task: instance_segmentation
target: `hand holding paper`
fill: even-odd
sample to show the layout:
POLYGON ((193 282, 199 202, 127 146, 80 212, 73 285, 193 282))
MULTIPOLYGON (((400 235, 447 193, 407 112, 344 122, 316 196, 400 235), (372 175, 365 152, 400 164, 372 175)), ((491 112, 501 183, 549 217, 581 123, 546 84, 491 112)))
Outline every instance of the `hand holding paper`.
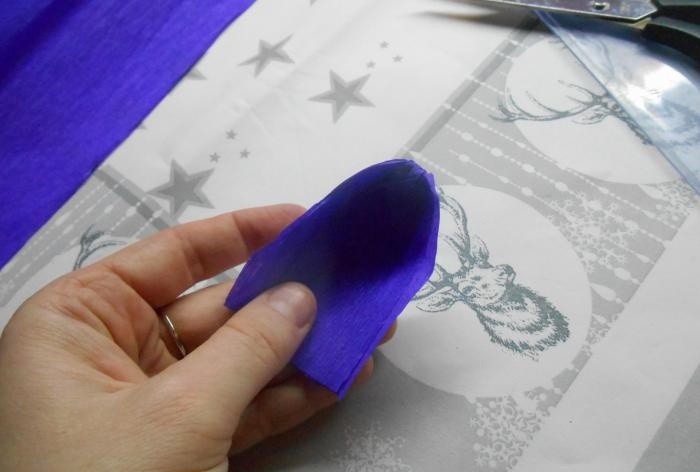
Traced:
MULTIPOLYGON (((310 290, 297 284, 287 284, 262 294, 233 316, 222 304, 231 283, 224 283, 180 296, 190 286, 244 261, 250 253, 268 242, 304 210, 291 204, 238 211, 172 228, 130 246, 105 259, 61 277, 28 299, 13 316, 0 340, 0 465, 2 471, 147 470, 167 472, 174 470, 228 471, 228 456, 301 423, 320 410, 333 404, 338 397, 287 365, 314 322, 315 302, 310 290), (187 355, 183 359, 164 323, 164 314, 171 321, 187 355)), ((373 368, 370 360, 357 380, 366 380, 373 368)))
POLYGON ((414 162, 406 160, 392 160, 370 167, 348 179, 291 225, 274 241, 252 256, 239 277, 225 304, 235 312, 264 290, 287 281, 301 282, 311 288, 317 298, 318 314, 314 327, 294 358, 294 364, 303 372, 342 397, 365 362, 391 324, 432 273, 436 256, 439 215, 439 203, 432 176, 414 162))
POLYGON ((305 373, 342 395, 354 380, 363 380, 371 370, 370 353, 387 333, 397 315, 430 274, 435 256, 438 207, 431 176, 410 161, 392 161, 372 167, 345 182, 251 259, 228 301, 238 311, 233 317, 221 302, 231 284, 221 284, 180 296, 190 286, 244 261, 250 253, 270 242, 303 210, 290 204, 239 211, 169 229, 126 248, 109 257, 59 278, 25 302, 12 318, 0 341, 0 470, 140 470, 166 471, 178 469, 228 471, 228 456, 298 424, 337 400, 335 394, 286 366, 313 326, 313 331, 296 354, 295 363, 305 373), (314 289, 316 300, 307 287, 286 281, 301 281, 314 289), (179 339, 185 357, 172 345, 179 339), (169 328, 161 322, 165 314, 172 323, 169 328))

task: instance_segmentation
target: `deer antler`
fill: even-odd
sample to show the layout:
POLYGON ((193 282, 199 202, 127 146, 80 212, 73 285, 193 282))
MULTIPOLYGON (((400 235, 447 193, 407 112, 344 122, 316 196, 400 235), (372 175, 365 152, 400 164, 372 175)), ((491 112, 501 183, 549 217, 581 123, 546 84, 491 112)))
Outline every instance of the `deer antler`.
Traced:
POLYGON ((425 298, 432 295, 437 291, 445 287, 450 285, 450 273, 439 264, 436 263, 434 269, 433 275, 431 275, 431 279, 422 287, 414 297, 416 300, 425 298))
POLYGON ((596 104, 599 104, 604 97, 606 97, 607 93, 597 94, 586 88, 569 82, 559 81, 564 85, 582 94, 587 98, 583 100, 577 98, 569 95, 567 95, 567 98, 580 104, 585 105, 589 107, 596 104))
POLYGON ((493 119, 504 122, 513 122, 519 120, 535 120, 537 117, 528 112, 520 106, 518 104, 512 96, 510 90, 506 90, 504 102, 498 102, 498 109, 502 116, 492 116, 493 119))
POLYGON ((530 121, 551 121, 573 116, 577 115, 597 105, 600 105, 605 95, 598 95, 583 87, 573 84, 562 82, 561 83, 573 89, 581 92, 589 98, 581 100, 567 95, 567 98, 579 104, 572 108, 566 110, 562 110, 547 106, 528 92, 526 97, 538 107, 547 113, 541 114, 531 113, 518 104, 511 94, 510 90, 506 90, 504 102, 499 103, 498 106, 501 116, 492 116, 493 119, 504 122, 514 122, 519 120, 530 121))
POLYGON ((446 210, 452 216, 457 226, 457 231, 455 235, 443 235, 442 238, 457 254, 462 264, 471 264, 472 260, 470 252, 470 239, 467 227, 467 218, 463 208, 456 200, 445 193, 443 189, 439 189, 440 206, 446 210))
POLYGON ((119 241, 112 241, 110 240, 104 241, 96 245, 93 245, 97 240, 107 234, 103 231, 99 230, 92 231, 93 225, 90 225, 80 238, 80 250, 78 255, 74 264, 73 270, 76 270, 82 267, 82 265, 89 256, 100 249, 111 246, 124 244, 119 241))

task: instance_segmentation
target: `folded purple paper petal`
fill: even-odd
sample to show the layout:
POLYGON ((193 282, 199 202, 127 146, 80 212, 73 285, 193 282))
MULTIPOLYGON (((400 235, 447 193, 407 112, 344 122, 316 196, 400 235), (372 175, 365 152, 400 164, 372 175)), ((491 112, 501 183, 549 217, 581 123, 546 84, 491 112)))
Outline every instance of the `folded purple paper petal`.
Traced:
POLYGON ((435 263, 439 218, 439 200, 435 190, 433 176, 413 161, 396 159, 371 166, 346 180, 282 232, 279 237, 254 254, 246 264, 226 300, 226 306, 235 311, 269 288, 288 281, 300 282, 311 288, 317 299, 318 312, 314 326, 293 359, 294 365, 309 377, 343 397, 357 375, 392 323, 431 275, 435 263))

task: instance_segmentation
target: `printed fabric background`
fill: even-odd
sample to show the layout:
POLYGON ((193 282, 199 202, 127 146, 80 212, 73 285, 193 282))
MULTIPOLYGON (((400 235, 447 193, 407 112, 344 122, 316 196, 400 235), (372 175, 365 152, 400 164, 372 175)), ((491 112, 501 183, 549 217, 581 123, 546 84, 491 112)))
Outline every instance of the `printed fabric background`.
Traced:
MULTIPOLYGON (((362 472, 496 470, 538 470, 538 464, 519 467, 519 462, 621 317, 635 317, 628 308, 688 220, 700 216, 694 192, 680 180, 646 136, 558 40, 529 15, 497 13, 444 1, 343 2, 339 0, 276 2, 261 0, 222 36, 202 60, 51 221, 47 224, 0 273, 0 326, 25 298, 52 278, 86 264, 165 227, 236 208, 283 201, 311 204, 351 173, 367 165, 397 156, 411 157, 434 174, 441 191, 441 239, 435 273, 402 315, 397 336, 376 355, 375 379, 309 425, 269 441, 235 459, 232 470, 289 470, 362 472)), ((658 406, 665 423, 643 425, 652 441, 626 453, 625 461, 647 471, 658 457, 679 455, 667 445, 685 422, 679 411, 694 411, 700 353, 687 351, 684 376, 670 404, 658 406)), ((683 311, 697 311, 698 296, 684 301, 683 311)), ((235 278, 235 269, 201 285, 235 278)), ((700 332, 697 320, 687 330, 700 332)), ((700 247, 687 257, 698 259, 700 247)))

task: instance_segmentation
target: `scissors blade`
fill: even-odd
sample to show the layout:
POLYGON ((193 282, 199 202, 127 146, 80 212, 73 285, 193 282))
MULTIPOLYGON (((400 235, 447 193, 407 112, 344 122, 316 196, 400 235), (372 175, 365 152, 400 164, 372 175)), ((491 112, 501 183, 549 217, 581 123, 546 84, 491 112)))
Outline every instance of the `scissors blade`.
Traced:
POLYGON ((575 14, 606 19, 629 22, 636 22, 651 16, 659 10, 650 0, 480 0, 486 3, 517 6, 559 13, 575 14))

